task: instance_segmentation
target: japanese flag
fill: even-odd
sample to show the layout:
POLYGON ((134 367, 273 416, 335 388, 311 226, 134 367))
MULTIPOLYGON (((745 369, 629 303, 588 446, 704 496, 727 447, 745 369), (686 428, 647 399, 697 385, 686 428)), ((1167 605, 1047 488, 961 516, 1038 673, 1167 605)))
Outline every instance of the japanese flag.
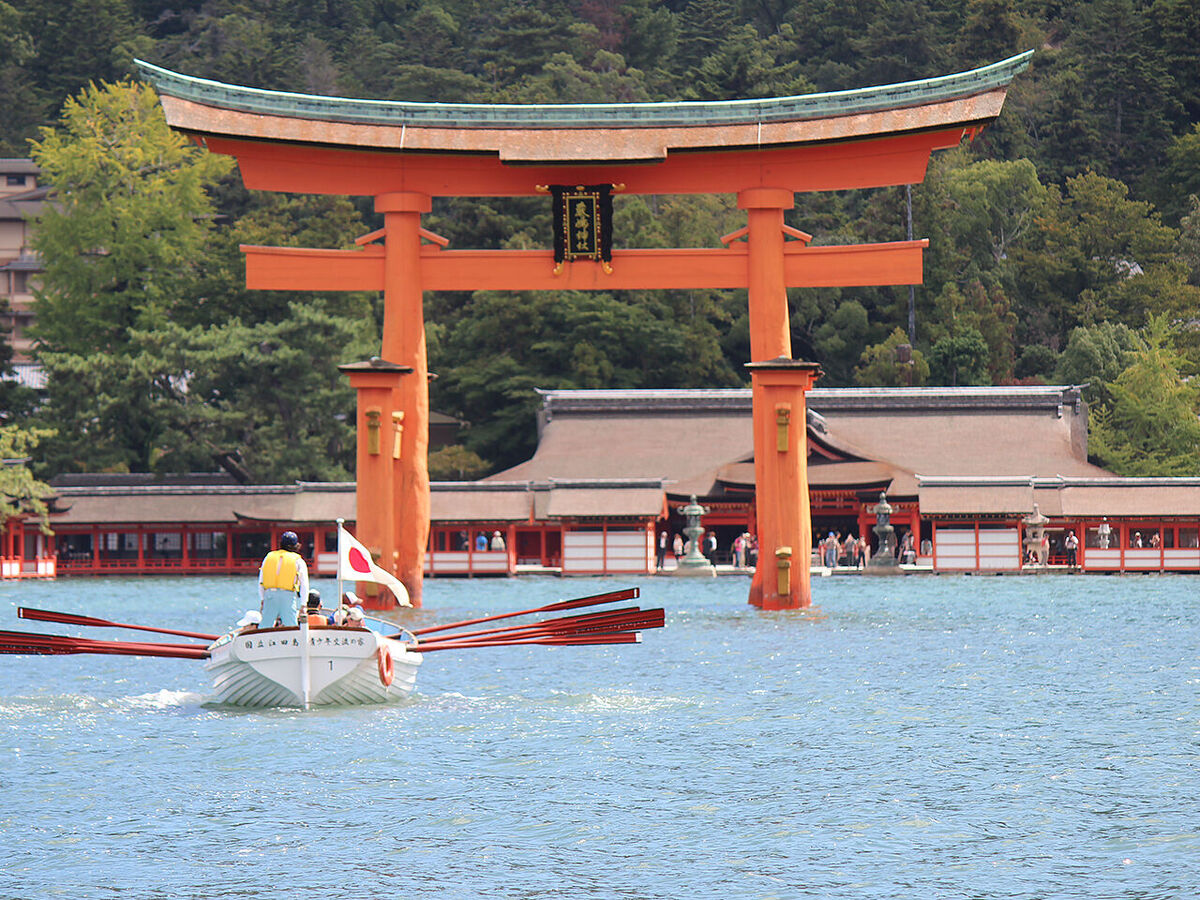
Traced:
POLYGON ((393 575, 374 563, 368 550, 349 533, 339 522, 338 531, 338 550, 339 554, 338 573, 339 580, 369 582, 381 584, 390 588, 400 606, 412 606, 405 586, 393 575))

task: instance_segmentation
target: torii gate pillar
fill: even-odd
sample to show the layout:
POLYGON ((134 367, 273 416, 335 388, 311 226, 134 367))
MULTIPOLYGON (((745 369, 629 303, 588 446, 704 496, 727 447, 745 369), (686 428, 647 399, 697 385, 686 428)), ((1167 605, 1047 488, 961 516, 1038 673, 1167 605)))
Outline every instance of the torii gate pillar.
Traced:
MULTIPOLYGON (((414 371, 411 367, 397 365, 376 357, 369 361, 338 366, 339 371, 349 376, 350 383, 356 392, 357 409, 356 416, 357 449, 356 530, 377 563, 389 571, 395 571, 398 560, 396 514, 393 499, 403 461, 403 419, 398 401, 401 396, 401 386, 414 371)), ((380 588, 372 583, 363 592, 372 608, 391 608, 395 603, 380 599, 380 588)), ((384 588, 383 597, 389 596, 384 588)))
POLYGON ((748 297, 751 349, 752 402, 756 491, 756 523, 759 546, 758 564, 751 584, 749 603, 764 609, 793 609, 811 607, 810 551, 811 533, 807 471, 806 393, 821 373, 818 364, 791 360, 790 322, 786 289, 784 211, 794 206, 794 193, 788 189, 752 188, 738 193, 738 207, 747 210, 748 266, 748 297))
POLYGON ((420 214, 431 211, 431 198, 423 193, 401 192, 377 195, 375 199, 376 210, 384 215, 383 289, 385 310, 381 356, 411 368, 412 377, 401 379, 395 389, 395 408, 399 415, 400 456, 392 492, 383 492, 358 470, 356 497, 359 510, 384 502, 392 503, 391 517, 395 524, 394 557, 387 557, 383 564, 405 584, 413 607, 421 606, 424 561, 430 526, 430 499, 427 457, 429 412, 428 376, 420 260, 421 234, 420 214))
POLYGON ((752 377, 753 425, 756 486, 756 515, 759 545, 758 563, 751 583, 749 603, 766 610, 811 608, 810 566, 812 538, 807 470, 807 423, 806 394, 820 374, 819 364, 782 358, 770 361, 747 364, 752 377))

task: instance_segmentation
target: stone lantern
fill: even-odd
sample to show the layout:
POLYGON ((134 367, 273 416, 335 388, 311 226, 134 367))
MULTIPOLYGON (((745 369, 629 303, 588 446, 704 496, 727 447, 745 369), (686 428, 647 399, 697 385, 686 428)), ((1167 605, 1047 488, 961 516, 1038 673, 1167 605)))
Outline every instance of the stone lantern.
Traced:
POLYGON ((872 529, 877 539, 877 548, 870 558, 864 570, 864 574, 901 574, 896 554, 894 528, 890 523, 890 516, 893 510, 886 498, 886 492, 880 492, 878 503, 868 508, 868 512, 875 513, 876 523, 872 529))
POLYGON ((707 513, 708 509, 698 503, 693 493, 688 504, 678 508, 678 512, 685 517, 686 524, 682 531, 688 538, 688 548, 684 559, 680 560, 673 574, 688 576, 695 575, 716 576, 716 568, 700 553, 700 538, 704 533, 705 529, 700 523, 701 516, 707 513))
POLYGON ((1022 519, 1025 534, 1024 545, 1026 553, 1024 558, 1028 558, 1031 552, 1035 555, 1038 561, 1037 565, 1046 566, 1048 559, 1048 545, 1044 538, 1045 526, 1050 520, 1040 513, 1039 506, 1035 502, 1032 514, 1022 519))

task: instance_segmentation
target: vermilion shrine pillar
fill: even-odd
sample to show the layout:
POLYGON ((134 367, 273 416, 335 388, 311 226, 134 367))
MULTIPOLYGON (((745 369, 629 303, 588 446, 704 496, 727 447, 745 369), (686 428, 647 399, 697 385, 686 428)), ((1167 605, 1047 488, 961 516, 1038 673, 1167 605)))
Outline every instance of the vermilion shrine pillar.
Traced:
MULTIPOLYGON (((420 257, 421 233, 420 215, 431 210, 431 198, 423 193, 408 192, 377 195, 375 209, 385 215, 383 277, 385 311, 382 341, 382 356, 410 367, 414 377, 400 380, 395 389, 399 453, 395 485, 392 491, 379 490, 358 470, 358 529, 363 534, 363 509, 392 503, 391 518, 395 523, 395 540, 382 564, 405 584, 413 607, 421 606, 424 561, 430 526, 430 499, 427 457, 429 412, 427 364, 420 257)), ((372 518, 382 514, 371 508, 372 518)))
MULTIPOLYGON (((398 554, 396 510, 392 502, 393 493, 401 479, 400 472, 403 461, 401 385, 412 380, 413 368, 374 358, 369 361, 338 366, 340 372, 349 375, 350 384, 356 390, 357 480, 360 488, 357 492, 356 530, 361 540, 382 567, 394 572, 398 554)), ((365 592, 368 601, 378 597, 379 588, 373 584, 365 592)), ((390 609, 392 603, 375 601, 368 605, 390 609)), ((414 605, 420 604, 409 592, 414 605)))
POLYGON ((749 602, 764 609, 810 608, 811 604, 810 555, 811 535, 807 473, 806 393, 821 373, 818 364, 792 360, 785 268, 785 244, 788 233, 806 242, 810 236, 784 225, 784 210, 794 207, 794 194, 788 189, 756 188, 739 192, 738 206, 747 210, 748 268, 747 278, 750 327, 753 418, 756 490, 756 523, 759 546, 758 563, 751 586, 749 602))
POLYGON ((748 364, 752 380, 754 445, 755 449, 756 511, 759 546, 758 562, 751 585, 749 603, 769 610, 807 608, 811 606, 810 566, 812 541, 807 474, 807 424, 806 394, 820 374, 819 364, 783 358, 748 364))
POLYGON ((788 189, 755 188, 742 191, 738 196, 738 207, 747 210, 748 266, 748 300, 751 344, 751 362, 791 357, 790 324, 788 311, 784 262, 784 210, 794 208, 794 193, 788 189))

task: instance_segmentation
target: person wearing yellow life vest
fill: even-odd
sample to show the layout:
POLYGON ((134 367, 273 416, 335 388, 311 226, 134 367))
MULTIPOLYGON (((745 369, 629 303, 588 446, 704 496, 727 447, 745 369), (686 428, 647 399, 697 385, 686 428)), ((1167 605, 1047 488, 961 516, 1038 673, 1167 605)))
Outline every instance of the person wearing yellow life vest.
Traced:
POLYGON ((309 591, 309 581, 306 563, 299 553, 299 540, 296 532, 286 531, 280 536, 279 549, 271 551, 264 557, 259 574, 259 593, 262 612, 262 627, 271 627, 277 623, 289 627, 296 625, 302 597, 307 598, 309 591))

